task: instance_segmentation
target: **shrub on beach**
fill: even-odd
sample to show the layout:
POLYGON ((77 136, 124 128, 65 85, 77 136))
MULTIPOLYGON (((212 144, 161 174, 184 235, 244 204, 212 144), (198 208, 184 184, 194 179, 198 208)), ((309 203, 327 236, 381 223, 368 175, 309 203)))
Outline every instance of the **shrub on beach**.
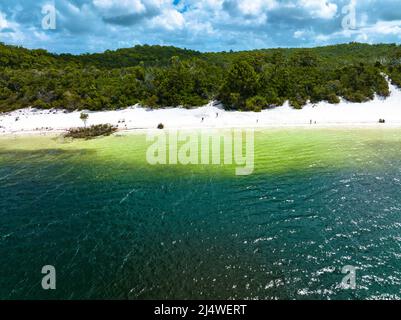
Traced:
POLYGON ((164 124, 161 123, 156 127, 161 130, 164 129, 164 124))
POLYGON ((89 127, 81 128, 76 128, 68 130, 68 131, 65 135, 66 138, 83 139, 90 139, 101 136, 108 136, 116 132, 117 128, 116 127, 109 124, 102 124, 100 125, 94 125, 89 127))
POLYGON ((267 101, 264 97, 260 96, 255 96, 246 100, 246 110, 249 111, 260 112, 268 106, 267 101))
POLYGON ((290 99, 290 104, 293 108, 297 109, 301 109, 306 105, 307 101, 305 98, 299 96, 292 99, 290 99))
POLYGON ((49 109, 52 107, 49 104, 40 99, 36 100, 33 104, 32 107, 36 109, 49 109))
POLYGON ((143 101, 143 105, 150 108, 157 108, 158 106, 158 97, 154 95, 150 96, 152 97, 149 97, 143 101))
POLYGON ((327 96, 327 101, 331 104, 339 104, 341 102, 339 97, 336 94, 332 93, 327 96))
POLYGON ((344 98, 350 102, 361 103, 368 101, 369 101, 370 98, 365 94, 359 91, 355 92, 349 92, 349 91, 344 94, 344 98))

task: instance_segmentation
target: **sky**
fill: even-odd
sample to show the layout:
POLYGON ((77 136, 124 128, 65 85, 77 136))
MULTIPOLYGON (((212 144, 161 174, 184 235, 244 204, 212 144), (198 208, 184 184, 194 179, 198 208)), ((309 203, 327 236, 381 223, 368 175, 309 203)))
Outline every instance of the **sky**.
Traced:
POLYGON ((308 47, 350 42, 353 41, 371 43, 401 43, 401 0, 229 0, 0 0, 0 42, 32 48, 42 48, 55 53, 76 53, 97 52, 146 44, 169 45, 203 51, 213 51, 246 50, 279 47, 308 47))

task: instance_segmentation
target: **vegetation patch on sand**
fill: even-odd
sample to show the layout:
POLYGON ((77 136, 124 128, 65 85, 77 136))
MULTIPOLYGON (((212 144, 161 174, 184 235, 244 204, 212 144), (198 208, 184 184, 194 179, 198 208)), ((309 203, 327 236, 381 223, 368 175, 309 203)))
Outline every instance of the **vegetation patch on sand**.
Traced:
POLYGON ((68 130, 68 131, 65 135, 66 138, 83 139, 92 139, 101 136, 108 136, 116 132, 118 128, 109 124, 101 124, 99 125, 94 125, 89 127, 79 128, 75 128, 68 130))

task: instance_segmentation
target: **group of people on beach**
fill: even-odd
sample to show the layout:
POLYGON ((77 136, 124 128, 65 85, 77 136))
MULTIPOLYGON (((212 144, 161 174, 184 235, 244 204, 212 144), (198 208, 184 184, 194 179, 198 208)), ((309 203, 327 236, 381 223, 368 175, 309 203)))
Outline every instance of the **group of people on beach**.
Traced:
MULTIPOLYGON (((216 113, 216 118, 220 117, 219 116, 219 113, 216 113)), ((201 122, 203 123, 205 119, 203 116, 201 122)))

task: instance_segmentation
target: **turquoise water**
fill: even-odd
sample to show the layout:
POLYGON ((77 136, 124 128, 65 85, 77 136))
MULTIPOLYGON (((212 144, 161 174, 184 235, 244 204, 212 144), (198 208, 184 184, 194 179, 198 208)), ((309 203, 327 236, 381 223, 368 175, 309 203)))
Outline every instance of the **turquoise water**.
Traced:
POLYGON ((224 299, 342 299, 401 298, 401 130, 312 130, 293 129, 256 132, 256 154, 254 175, 239 177, 225 167, 176 166, 150 167, 143 158, 148 145, 144 136, 111 137, 89 141, 71 142, 42 137, 0 138, 0 299, 99 299, 187 299, 191 298, 224 299), (57 269, 57 290, 44 292, 41 287, 41 267, 52 264, 57 269), (356 290, 345 290, 339 287, 343 276, 341 269, 348 264, 357 267, 356 290))

